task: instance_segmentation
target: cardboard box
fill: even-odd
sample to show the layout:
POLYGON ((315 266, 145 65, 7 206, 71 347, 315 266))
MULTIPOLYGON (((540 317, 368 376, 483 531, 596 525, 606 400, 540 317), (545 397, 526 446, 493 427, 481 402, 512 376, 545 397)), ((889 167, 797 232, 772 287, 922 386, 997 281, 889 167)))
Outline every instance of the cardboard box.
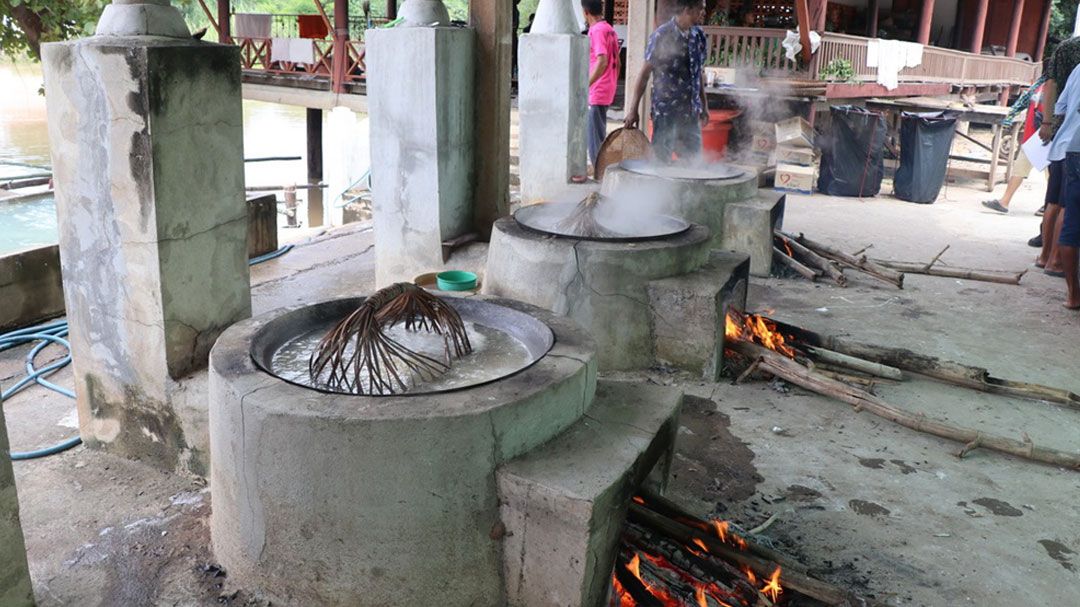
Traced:
POLYGON ((776 168, 774 189, 778 190, 808 194, 812 194, 816 185, 816 171, 814 167, 780 163, 776 168))
POLYGON ((786 145, 792 147, 796 147, 813 148, 813 129, 807 121, 799 117, 796 117, 780 122, 775 125, 775 141, 776 145, 786 145))
POLYGON ((773 151, 776 146, 775 133, 775 125, 771 123, 756 121, 751 121, 750 124, 752 138, 751 151, 768 155, 773 151))
POLYGON ((786 145, 777 145, 774 154, 777 163, 791 164, 805 166, 812 166, 816 163, 817 157, 817 151, 811 148, 797 147, 786 145))

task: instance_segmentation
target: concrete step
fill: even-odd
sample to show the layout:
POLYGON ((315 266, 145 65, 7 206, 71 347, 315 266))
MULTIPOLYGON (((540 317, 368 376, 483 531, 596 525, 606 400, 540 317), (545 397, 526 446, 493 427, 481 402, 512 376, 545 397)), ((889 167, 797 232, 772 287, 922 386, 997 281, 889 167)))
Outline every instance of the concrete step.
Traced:
POLYGON ((682 395, 680 390, 634 382, 600 381, 592 407, 580 421, 545 445, 499 468, 497 476, 502 521, 506 529, 503 543, 505 575, 509 605, 518 607, 599 606, 605 595, 614 562, 618 537, 630 498, 655 467, 659 476, 666 477, 677 434, 682 395))
POLYGON ((751 258, 743 253, 713 250, 706 265, 688 274, 650 281, 648 287, 654 354, 658 361, 699 374, 708 381, 719 381, 722 369, 726 315, 729 307, 745 311, 751 258))

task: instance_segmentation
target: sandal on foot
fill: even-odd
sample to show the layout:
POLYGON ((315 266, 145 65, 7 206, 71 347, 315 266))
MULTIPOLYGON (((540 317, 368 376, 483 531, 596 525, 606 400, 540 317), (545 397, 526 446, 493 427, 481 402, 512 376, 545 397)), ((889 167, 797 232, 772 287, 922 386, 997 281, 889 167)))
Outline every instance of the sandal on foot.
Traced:
POLYGON ((1031 238, 1028 242, 1028 246, 1036 248, 1041 248, 1043 245, 1043 240, 1041 234, 1031 238))
POLYGON ((1000 213, 1007 214, 1009 213, 1009 209, 1001 204, 998 200, 988 200, 982 202, 982 205, 987 208, 995 211, 1000 213))
POLYGON ((1065 278, 1065 273, 1062 271, 1049 270, 1044 268, 1044 273, 1049 276, 1061 278, 1065 278))

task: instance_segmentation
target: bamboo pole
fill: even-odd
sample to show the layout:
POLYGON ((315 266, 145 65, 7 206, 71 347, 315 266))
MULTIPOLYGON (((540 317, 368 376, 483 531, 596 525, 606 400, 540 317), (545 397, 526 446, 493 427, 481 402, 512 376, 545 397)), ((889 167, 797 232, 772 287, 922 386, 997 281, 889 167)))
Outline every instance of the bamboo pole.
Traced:
POLYGON ((994 377, 987 369, 917 353, 907 349, 886 347, 862 343, 831 336, 825 336, 794 325, 766 318, 770 322, 775 323, 778 330, 803 344, 827 348, 834 351, 885 364, 943 382, 989 393, 1039 401, 1044 401, 1074 409, 1080 410, 1080 396, 1068 390, 1044 385, 994 377))
POLYGON ((1080 453, 1072 453, 1036 445, 1025 434, 1023 442, 958 426, 929 418, 922 414, 913 414, 894 407, 878 397, 856 387, 816 374, 797 362, 765 348, 749 342, 740 340, 727 345, 735 350, 760 361, 759 371, 765 371, 808 390, 832 397, 852 405, 858 413, 864 410, 911 429, 960 442, 964 445, 957 455, 961 458, 971 451, 980 447, 1052 465, 1080 470, 1080 453))
POLYGON ((1013 272, 934 266, 911 262, 876 259, 875 262, 884 267, 906 273, 920 274, 996 283, 1018 285, 1027 271, 1013 272))
POLYGON ((849 355, 814 346, 802 348, 814 358, 823 362, 848 368, 878 377, 899 381, 904 379, 902 371, 898 368, 849 355))

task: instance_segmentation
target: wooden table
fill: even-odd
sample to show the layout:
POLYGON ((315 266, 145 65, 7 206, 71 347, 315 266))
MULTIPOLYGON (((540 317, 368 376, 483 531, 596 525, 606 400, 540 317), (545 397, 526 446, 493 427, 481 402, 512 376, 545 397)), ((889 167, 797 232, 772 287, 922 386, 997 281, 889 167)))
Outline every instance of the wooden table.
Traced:
POLYGON ((992 191, 997 183, 1010 180, 1018 144, 1018 138, 1021 122, 1015 121, 1010 127, 1002 124, 1010 109, 1005 106, 975 104, 974 106, 967 106, 955 101, 924 97, 902 99, 868 99, 865 104, 867 109, 886 113, 893 117, 890 121, 893 136, 897 133, 900 112, 927 112, 948 110, 957 113, 958 120, 972 123, 989 125, 993 134, 992 143, 988 146, 963 133, 957 133, 990 153, 989 159, 949 154, 949 159, 988 164, 986 172, 961 169, 952 171, 952 175, 967 174, 980 178, 985 178, 987 191, 992 191), (998 180, 998 169, 1001 162, 1005 163, 1004 180, 998 180))

